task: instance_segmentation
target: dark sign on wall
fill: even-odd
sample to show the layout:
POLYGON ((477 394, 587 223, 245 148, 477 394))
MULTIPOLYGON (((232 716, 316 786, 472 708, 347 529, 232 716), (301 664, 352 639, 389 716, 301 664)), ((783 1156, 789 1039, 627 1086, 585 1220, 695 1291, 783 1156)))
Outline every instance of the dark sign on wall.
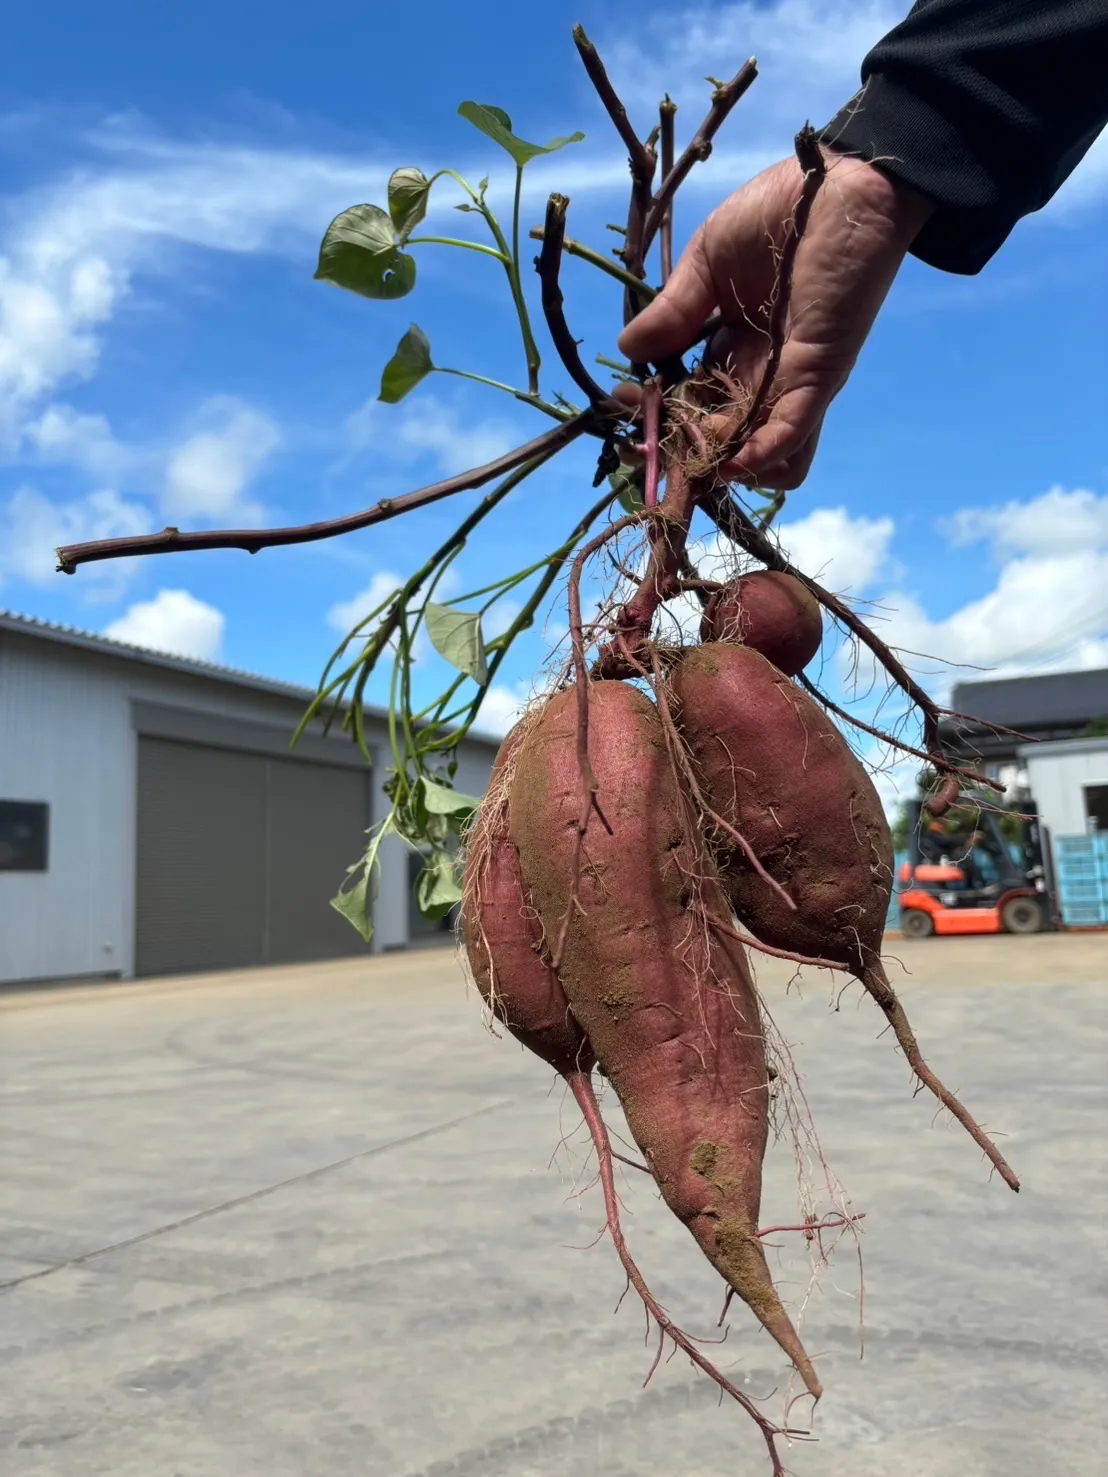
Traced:
POLYGON ((49 806, 43 802, 0 800, 0 871, 46 872, 48 863, 49 806))

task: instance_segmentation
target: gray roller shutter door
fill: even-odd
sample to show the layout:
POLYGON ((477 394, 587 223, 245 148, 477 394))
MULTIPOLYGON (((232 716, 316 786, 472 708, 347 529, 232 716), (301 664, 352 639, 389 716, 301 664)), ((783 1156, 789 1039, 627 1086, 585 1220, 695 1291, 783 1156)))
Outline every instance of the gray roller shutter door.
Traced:
POLYGON ((358 934, 327 905, 345 871, 364 846, 364 831, 369 822, 368 775, 362 771, 144 736, 139 738, 136 906, 136 974, 148 975, 321 959, 365 951, 358 934))
POLYGON ((369 823, 367 777, 365 771, 271 759, 269 763, 268 933, 267 954, 268 962, 297 962, 363 953, 367 948, 350 924, 329 905, 349 866, 357 860, 366 846, 365 831, 369 823))

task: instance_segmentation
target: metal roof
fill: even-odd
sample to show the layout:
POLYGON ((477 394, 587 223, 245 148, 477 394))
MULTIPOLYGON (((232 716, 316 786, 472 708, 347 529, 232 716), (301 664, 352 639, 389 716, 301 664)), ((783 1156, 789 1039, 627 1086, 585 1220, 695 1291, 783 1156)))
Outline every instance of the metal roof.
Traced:
POLYGON ((954 685, 950 707, 970 718, 1022 731, 1030 729, 1080 728, 1093 719, 1108 716, 1108 668, 960 684, 954 685))
MULTIPOLYGON (((134 645, 72 627, 0 609, 0 630, 141 663, 148 666, 203 677, 241 687, 286 697, 305 703, 315 697, 315 690, 224 665, 174 655, 134 645)), ((467 741, 498 746, 499 740, 486 734, 470 732, 467 741)), ((367 714, 387 722, 387 711, 378 707, 366 707, 367 714)))

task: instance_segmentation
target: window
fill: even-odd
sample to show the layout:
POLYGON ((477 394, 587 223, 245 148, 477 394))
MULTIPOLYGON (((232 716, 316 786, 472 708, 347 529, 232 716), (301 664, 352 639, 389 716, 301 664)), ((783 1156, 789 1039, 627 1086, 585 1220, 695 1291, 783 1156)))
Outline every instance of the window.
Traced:
POLYGON ((42 872, 47 871, 49 806, 44 802, 0 800, 0 870, 27 872, 42 872))
POLYGON ((1088 829, 1104 832, 1108 832, 1108 785, 1085 786, 1084 793, 1088 829))

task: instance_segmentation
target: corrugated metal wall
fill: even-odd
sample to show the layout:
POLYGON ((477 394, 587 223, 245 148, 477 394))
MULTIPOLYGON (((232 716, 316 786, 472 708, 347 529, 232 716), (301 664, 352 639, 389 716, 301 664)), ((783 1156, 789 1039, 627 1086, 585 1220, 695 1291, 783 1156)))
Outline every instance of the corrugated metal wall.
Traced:
MULTIPOLYGON (((135 660, 72 648, 46 639, 0 630, 0 797, 50 803, 50 865, 48 873, 0 873, 0 982, 134 973, 137 739, 132 720, 133 702, 162 703, 220 717, 278 725, 290 736, 302 710, 297 700, 190 673, 162 670, 135 660)), ((382 875, 376 910, 375 950, 407 943, 409 896, 406 852, 395 842, 382 848, 382 875)), ((474 746, 467 755, 458 783, 481 791, 491 764, 492 748, 474 746)), ((374 814, 384 813, 383 768, 371 775, 374 814)), ((332 882, 340 884, 344 867, 357 859, 346 856, 332 882)))

